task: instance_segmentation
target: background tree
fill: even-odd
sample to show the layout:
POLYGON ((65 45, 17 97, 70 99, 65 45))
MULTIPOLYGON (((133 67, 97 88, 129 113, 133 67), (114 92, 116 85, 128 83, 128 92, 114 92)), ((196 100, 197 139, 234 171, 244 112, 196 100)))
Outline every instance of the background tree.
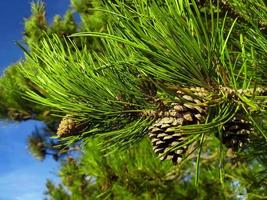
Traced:
MULTIPOLYGON (((7 118, 15 120, 37 119, 43 121, 54 121, 57 119, 49 114, 49 108, 31 101, 26 101, 23 96, 28 88, 42 94, 43 92, 40 88, 31 81, 23 76, 18 69, 20 66, 29 70, 34 70, 34 66, 29 66, 27 59, 24 59, 15 64, 9 66, 3 75, 0 80, 1 94, 0 94, 2 109, 1 115, 3 118, 7 118), (9 110, 11 110, 9 115, 8 113, 9 110), (53 120, 48 119, 53 117, 53 120)), ((78 31, 84 31, 82 23, 86 23, 89 28, 89 21, 83 20, 78 24, 75 20, 73 14, 79 15, 79 10, 76 10, 74 4, 70 8, 62 18, 57 15, 54 18, 53 23, 49 25, 46 18, 45 9, 45 4, 42 2, 32 3, 32 15, 28 18, 24 19, 25 29, 24 33, 25 49, 34 50, 33 46, 37 45, 42 46, 41 40, 45 37, 55 34, 63 41, 68 36, 78 31)), ((100 17, 92 17, 90 23, 92 27, 101 27, 96 23, 100 23, 101 19, 100 17)), ((98 46, 96 45, 92 44, 98 40, 94 39, 91 41, 83 38, 83 45, 88 45, 93 52, 93 46, 98 46)), ((80 6, 86 7, 89 1, 76 1, 75 5, 79 3, 80 6)), ((74 39, 78 45, 80 43, 78 39, 74 39)), ((97 31, 97 28, 92 28, 91 30, 97 31)), ((94 15, 91 11, 88 15, 94 15)))
MULTIPOLYGON (((246 163, 238 159, 234 161, 231 157, 227 156, 225 164, 225 184, 223 188, 221 187, 217 168, 218 160, 214 159, 220 154, 216 146, 220 144, 218 140, 209 141, 209 149, 204 150, 205 154, 202 157, 200 180, 198 187, 194 182, 195 171, 193 163, 184 163, 179 166, 173 166, 170 161, 161 162, 154 154, 150 146, 150 142, 146 139, 123 152, 118 151, 107 155, 97 147, 97 141, 89 141, 84 148, 84 153, 80 161, 76 161, 70 158, 63 163, 59 173, 66 190, 70 192, 70 199, 162 199, 238 199, 243 198, 256 199, 265 197, 258 194, 265 194, 264 186, 266 184, 260 181, 255 175, 259 166, 254 165, 253 170, 250 170, 246 163), (210 150, 214 150, 211 154, 210 150)), ((60 190, 60 186, 55 186, 60 190)), ((48 192, 51 189, 47 188, 48 192)))
POLYGON ((36 128, 34 132, 28 137, 28 149, 32 155, 36 158, 40 160, 43 160, 48 155, 52 156, 55 161, 59 160, 64 159, 68 156, 79 154, 80 148, 77 144, 71 146, 67 146, 63 144, 60 140, 52 138, 52 136, 56 137, 54 131, 49 130, 49 128, 45 126, 45 127, 40 128, 36 128))
POLYGON ((52 182, 48 180, 46 184, 47 189, 48 189, 46 193, 45 194, 50 197, 49 198, 45 198, 45 200, 51 199, 60 200, 69 200, 70 198, 69 194, 67 193, 62 185, 57 186, 53 185, 53 183, 52 182))
MULTIPOLYGON (((58 145, 58 141, 48 138, 55 135, 61 118, 57 115, 51 115, 51 108, 44 105, 41 105, 24 97, 27 90, 33 90, 42 95, 44 91, 30 80, 23 76, 19 70, 19 66, 28 70, 34 70, 34 66, 29 65, 27 59, 22 59, 15 64, 8 66, 0 80, 0 106, 1 104, 0 117, 3 119, 7 119, 13 121, 20 121, 32 119, 42 121, 46 124, 47 128, 42 130, 37 130, 30 136, 28 145, 31 152, 51 152, 51 145, 46 145, 39 149, 34 146, 36 138, 36 133, 41 131, 41 135, 38 133, 38 140, 40 139, 52 142, 58 145)), ((88 17, 96 15, 93 12, 87 13, 88 20, 83 20, 79 23, 74 20, 74 13, 77 17, 82 14, 85 18, 85 13, 78 13, 81 12, 78 7, 86 7, 90 1, 76 1, 75 7, 73 2, 63 17, 56 15, 53 20, 52 24, 48 24, 46 17, 45 4, 42 2, 33 2, 31 11, 32 13, 30 17, 24 19, 25 28, 24 35, 24 41, 23 48, 28 49, 30 51, 34 51, 34 46, 37 45, 42 48, 41 40, 45 37, 48 37, 54 34, 58 35, 63 42, 66 38, 66 37, 80 30, 81 31, 85 30, 83 23, 85 23, 87 28, 92 26, 91 30, 97 31, 101 29, 101 25, 96 25, 99 23, 103 23, 100 16, 96 17, 88 17)), ((96 50, 100 51, 101 45, 93 44, 100 41, 97 39, 83 39, 83 45, 87 45, 92 51, 96 50)), ((80 39, 75 39, 76 45, 81 44, 80 39)), ((66 150, 66 147, 61 147, 66 150)))

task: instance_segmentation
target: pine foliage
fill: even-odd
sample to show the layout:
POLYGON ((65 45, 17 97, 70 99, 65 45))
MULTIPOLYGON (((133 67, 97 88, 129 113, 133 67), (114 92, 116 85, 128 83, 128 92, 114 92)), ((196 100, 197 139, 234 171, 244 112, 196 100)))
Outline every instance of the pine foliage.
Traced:
MULTIPOLYGON (((173 114, 184 119, 185 123, 179 123, 172 128, 170 138, 173 134, 184 135, 186 140, 175 144, 164 146, 164 152, 167 147, 171 148, 171 152, 180 148, 186 149, 188 144, 196 143, 196 148, 201 148, 202 143, 206 137, 211 137, 213 132, 224 143, 225 139, 236 141, 237 129, 232 136, 227 129, 233 128, 229 123, 235 119, 249 121, 255 137, 266 138, 261 121, 253 119, 267 111, 266 107, 261 105, 257 99, 266 99, 266 94, 258 91, 266 91, 265 85, 261 85, 263 79, 261 71, 255 68, 264 69, 259 63, 255 66, 251 57, 257 55, 257 51, 248 45, 245 40, 253 40, 250 35, 235 28, 236 20, 219 15, 221 11, 216 10, 216 5, 208 4, 206 10, 199 10, 195 2, 179 2, 172 0, 163 1, 163 4, 140 0, 129 4, 118 1, 103 3, 107 12, 112 13, 111 18, 107 27, 109 33, 91 32, 83 32, 75 34, 71 37, 99 37, 104 40, 106 51, 102 54, 88 53, 87 48, 71 53, 65 47, 66 42, 61 42, 57 36, 41 41, 42 49, 35 45, 29 57, 30 65, 37 67, 35 73, 24 70, 25 75, 37 85, 47 91, 45 95, 41 96, 33 91, 28 92, 29 97, 39 102, 71 115, 87 125, 88 129, 81 136, 86 140, 88 136, 97 134, 107 139, 107 143, 118 147, 133 143, 141 138, 147 133, 150 126, 162 129, 162 125, 157 126, 164 115, 150 115, 146 113, 172 112, 172 105, 179 105, 190 110, 184 113, 178 112, 173 114), (155 92, 144 92, 144 80, 155 85, 155 92), (190 88, 199 87, 203 88, 205 94, 199 101, 199 94, 190 88), (252 48, 251 52, 247 52, 247 48, 252 48), (234 35, 239 33, 239 39, 234 35)), ((78 49, 73 43, 70 48, 78 49)), ((245 23, 242 29, 249 29, 245 23)), ((163 141, 159 139, 154 145, 163 141)), ((72 141, 80 138, 72 137, 72 141)), ((242 139, 241 134, 238 138, 242 139)))
MULTIPOLYGON (((96 140, 90 141, 83 147, 84 151, 82 158, 78 161, 70 157, 63 164, 59 173, 66 192, 69 194, 69 198, 78 200, 83 199, 127 199, 131 200, 152 199, 166 200, 179 199, 238 199, 242 197, 251 199, 255 199, 264 197, 265 180, 258 177, 256 172, 260 171, 259 165, 249 166, 254 169, 249 171, 249 168, 244 162, 236 161, 235 168, 228 157, 225 163, 225 183, 222 190, 218 176, 218 172, 215 165, 217 162, 215 158, 219 153, 218 148, 216 151, 216 145, 218 145, 218 141, 207 141, 210 145, 208 150, 214 150, 211 154, 205 149, 203 150, 206 154, 202 156, 202 161, 199 186, 194 185, 194 166, 188 163, 179 164, 179 167, 173 166, 171 162, 162 162, 153 156, 153 150, 151 149, 149 140, 146 139, 141 142, 132 146, 125 151, 117 151, 114 153, 107 154, 100 149, 96 140), (262 189, 258 189, 260 184, 262 189)), ((59 192, 63 185, 58 185, 59 192)), ((56 197, 51 199, 58 200, 56 197)))
POLYGON ((263 1, 214 0, 208 1, 180 0, 163 0, 159 1, 141 0, 128 1, 124 0, 102 1, 80 0, 71 0, 72 8, 81 14, 81 23, 78 28, 70 10, 63 18, 55 17, 53 25, 49 27, 45 21, 43 4, 33 4, 33 15, 26 24, 26 30, 37 29, 25 38, 29 46, 29 51, 25 51, 26 61, 19 69, 25 80, 30 80, 32 86, 25 88, 25 98, 34 104, 47 108, 62 119, 57 130, 58 138, 65 147, 81 143, 84 151, 81 161, 69 159, 62 163, 61 175, 62 185, 56 186, 49 182, 47 186, 50 197, 57 200, 63 195, 67 199, 194 199, 237 199, 240 195, 251 199, 266 198, 266 183, 265 178, 267 174, 266 156, 267 88, 266 63, 267 57, 266 14, 267 4, 263 1))

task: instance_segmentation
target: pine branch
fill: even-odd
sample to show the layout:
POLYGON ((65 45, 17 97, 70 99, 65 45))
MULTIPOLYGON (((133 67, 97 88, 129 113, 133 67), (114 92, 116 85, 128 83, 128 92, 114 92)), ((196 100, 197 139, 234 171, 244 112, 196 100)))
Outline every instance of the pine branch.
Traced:
MULTIPOLYGON (((59 128, 60 135, 67 130, 69 137, 62 139, 69 144, 74 143, 80 140, 86 141, 90 136, 105 138, 107 149, 127 148, 150 133, 155 152, 163 159, 172 159, 175 163, 186 155, 187 149, 201 140, 202 136, 209 136, 208 133, 222 131, 220 138, 223 144, 230 136, 231 146, 225 145, 229 148, 233 147, 237 135, 241 142, 243 135, 239 133, 243 128, 231 130, 236 124, 235 117, 248 120, 254 122, 254 116, 264 111, 255 100, 257 86, 263 90, 264 86, 253 84, 252 79, 259 77, 259 72, 254 72, 247 62, 251 59, 242 35, 238 45, 232 43, 238 41, 232 38, 232 33, 236 32, 236 21, 228 21, 227 17, 216 16, 216 8, 211 7, 208 15, 207 11, 200 11, 195 3, 191 4, 187 1, 178 3, 173 0, 165 0, 165 4, 161 5, 152 2, 148 4, 143 1, 136 0, 130 6, 118 1, 114 4, 108 1, 104 4, 110 15, 108 33, 88 32, 75 33, 72 37, 97 37, 102 39, 105 49, 104 54, 89 53, 86 48, 79 50, 75 43, 67 41, 63 42, 56 36, 42 40, 41 46, 35 45, 31 53, 27 58, 36 69, 23 71, 26 77, 30 79, 45 92, 41 95, 30 89, 27 94, 30 99, 70 115, 72 119, 63 125, 68 129, 59 128), (86 125, 83 131, 78 128, 77 123, 86 125)), ((262 133, 262 128, 257 123, 253 123, 257 134, 262 133)), ((264 92, 258 95, 264 98, 264 92)))

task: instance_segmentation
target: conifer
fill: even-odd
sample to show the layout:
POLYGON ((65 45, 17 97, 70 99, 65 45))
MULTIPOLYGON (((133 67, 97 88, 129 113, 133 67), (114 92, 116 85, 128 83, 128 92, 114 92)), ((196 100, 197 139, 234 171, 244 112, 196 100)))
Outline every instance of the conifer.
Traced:
MULTIPOLYGON (((148 0, 122 1, 118 0, 110 1, 72 0, 72 7, 81 13, 81 23, 78 28, 73 22, 69 28, 64 21, 73 21, 72 12, 68 12, 63 20, 55 17, 54 27, 42 26, 48 34, 37 35, 26 55, 27 66, 23 65, 20 69, 25 79, 30 81, 36 87, 26 87, 24 97, 51 109, 56 113, 66 113, 57 130, 59 140, 66 145, 81 144, 84 151, 81 161, 75 161, 75 167, 63 168, 63 182, 71 192, 66 198, 80 199, 91 198, 122 199, 229 199, 240 196, 251 198, 266 198, 267 184, 262 178, 266 176, 267 168, 266 137, 266 79, 267 42, 266 35, 267 7, 265 1, 246 1, 230 0, 216 1, 172 0, 152 1, 148 0), (73 35, 67 38, 65 34, 60 34, 61 30, 73 35)), ((64 195, 62 184, 57 188, 50 184, 50 191, 57 190, 64 195)))

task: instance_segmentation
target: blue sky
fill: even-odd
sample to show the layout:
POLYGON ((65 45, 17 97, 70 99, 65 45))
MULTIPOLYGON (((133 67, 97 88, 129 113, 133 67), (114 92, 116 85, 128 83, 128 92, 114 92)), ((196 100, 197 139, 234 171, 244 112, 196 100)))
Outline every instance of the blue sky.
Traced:
POLYGON ((55 182, 60 182, 56 176, 58 169, 58 165, 55 161, 50 158, 48 158, 41 162, 32 157, 27 150, 26 145, 26 141, 29 134, 33 131, 35 126, 42 126, 41 122, 27 121, 29 122, 7 124, 3 121, 0 125, 0 200, 36 200, 43 199, 43 193, 45 189, 45 183, 47 178, 51 179, 55 182))
MULTIPOLYGON (((18 41, 21 41, 24 28, 23 25, 23 19, 30 16, 31 4, 32 0, 1 0, 0 7, 0 72, 7 66, 12 63, 16 62, 22 55, 22 51, 14 44, 18 41)), ((46 12, 48 20, 51 22, 55 14, 64 14, 69 5, 70 0, 45 0, 47 7, 46 12)))
MULTIPOLYGON (((0 122, 0 200, 39 200, 43 199, 43 193, 45 189, 45 184, 47 177, 57 182, 59 181, 56 176, 58 165, 55 161, 49 158, 42 162, 35 159, 27 152, 26 145, 26 141, 29 134, 34 130, 35 126, 42 126, 41 122, 31 121, 20 123, 14 123, 0 122)), ((2 0, 0 4, 0 75, 9 64, 14 63, 22 57, 23 55, 22 51, 15 45, 16 41, 21 41, 23 30, 23 18, 30 16, 30 0, 2 0)), ((66 10, 69 4, 69 0, 46 0, 47 10, 47 16, 50 23, 55 14, 63 14, 66 10)))

